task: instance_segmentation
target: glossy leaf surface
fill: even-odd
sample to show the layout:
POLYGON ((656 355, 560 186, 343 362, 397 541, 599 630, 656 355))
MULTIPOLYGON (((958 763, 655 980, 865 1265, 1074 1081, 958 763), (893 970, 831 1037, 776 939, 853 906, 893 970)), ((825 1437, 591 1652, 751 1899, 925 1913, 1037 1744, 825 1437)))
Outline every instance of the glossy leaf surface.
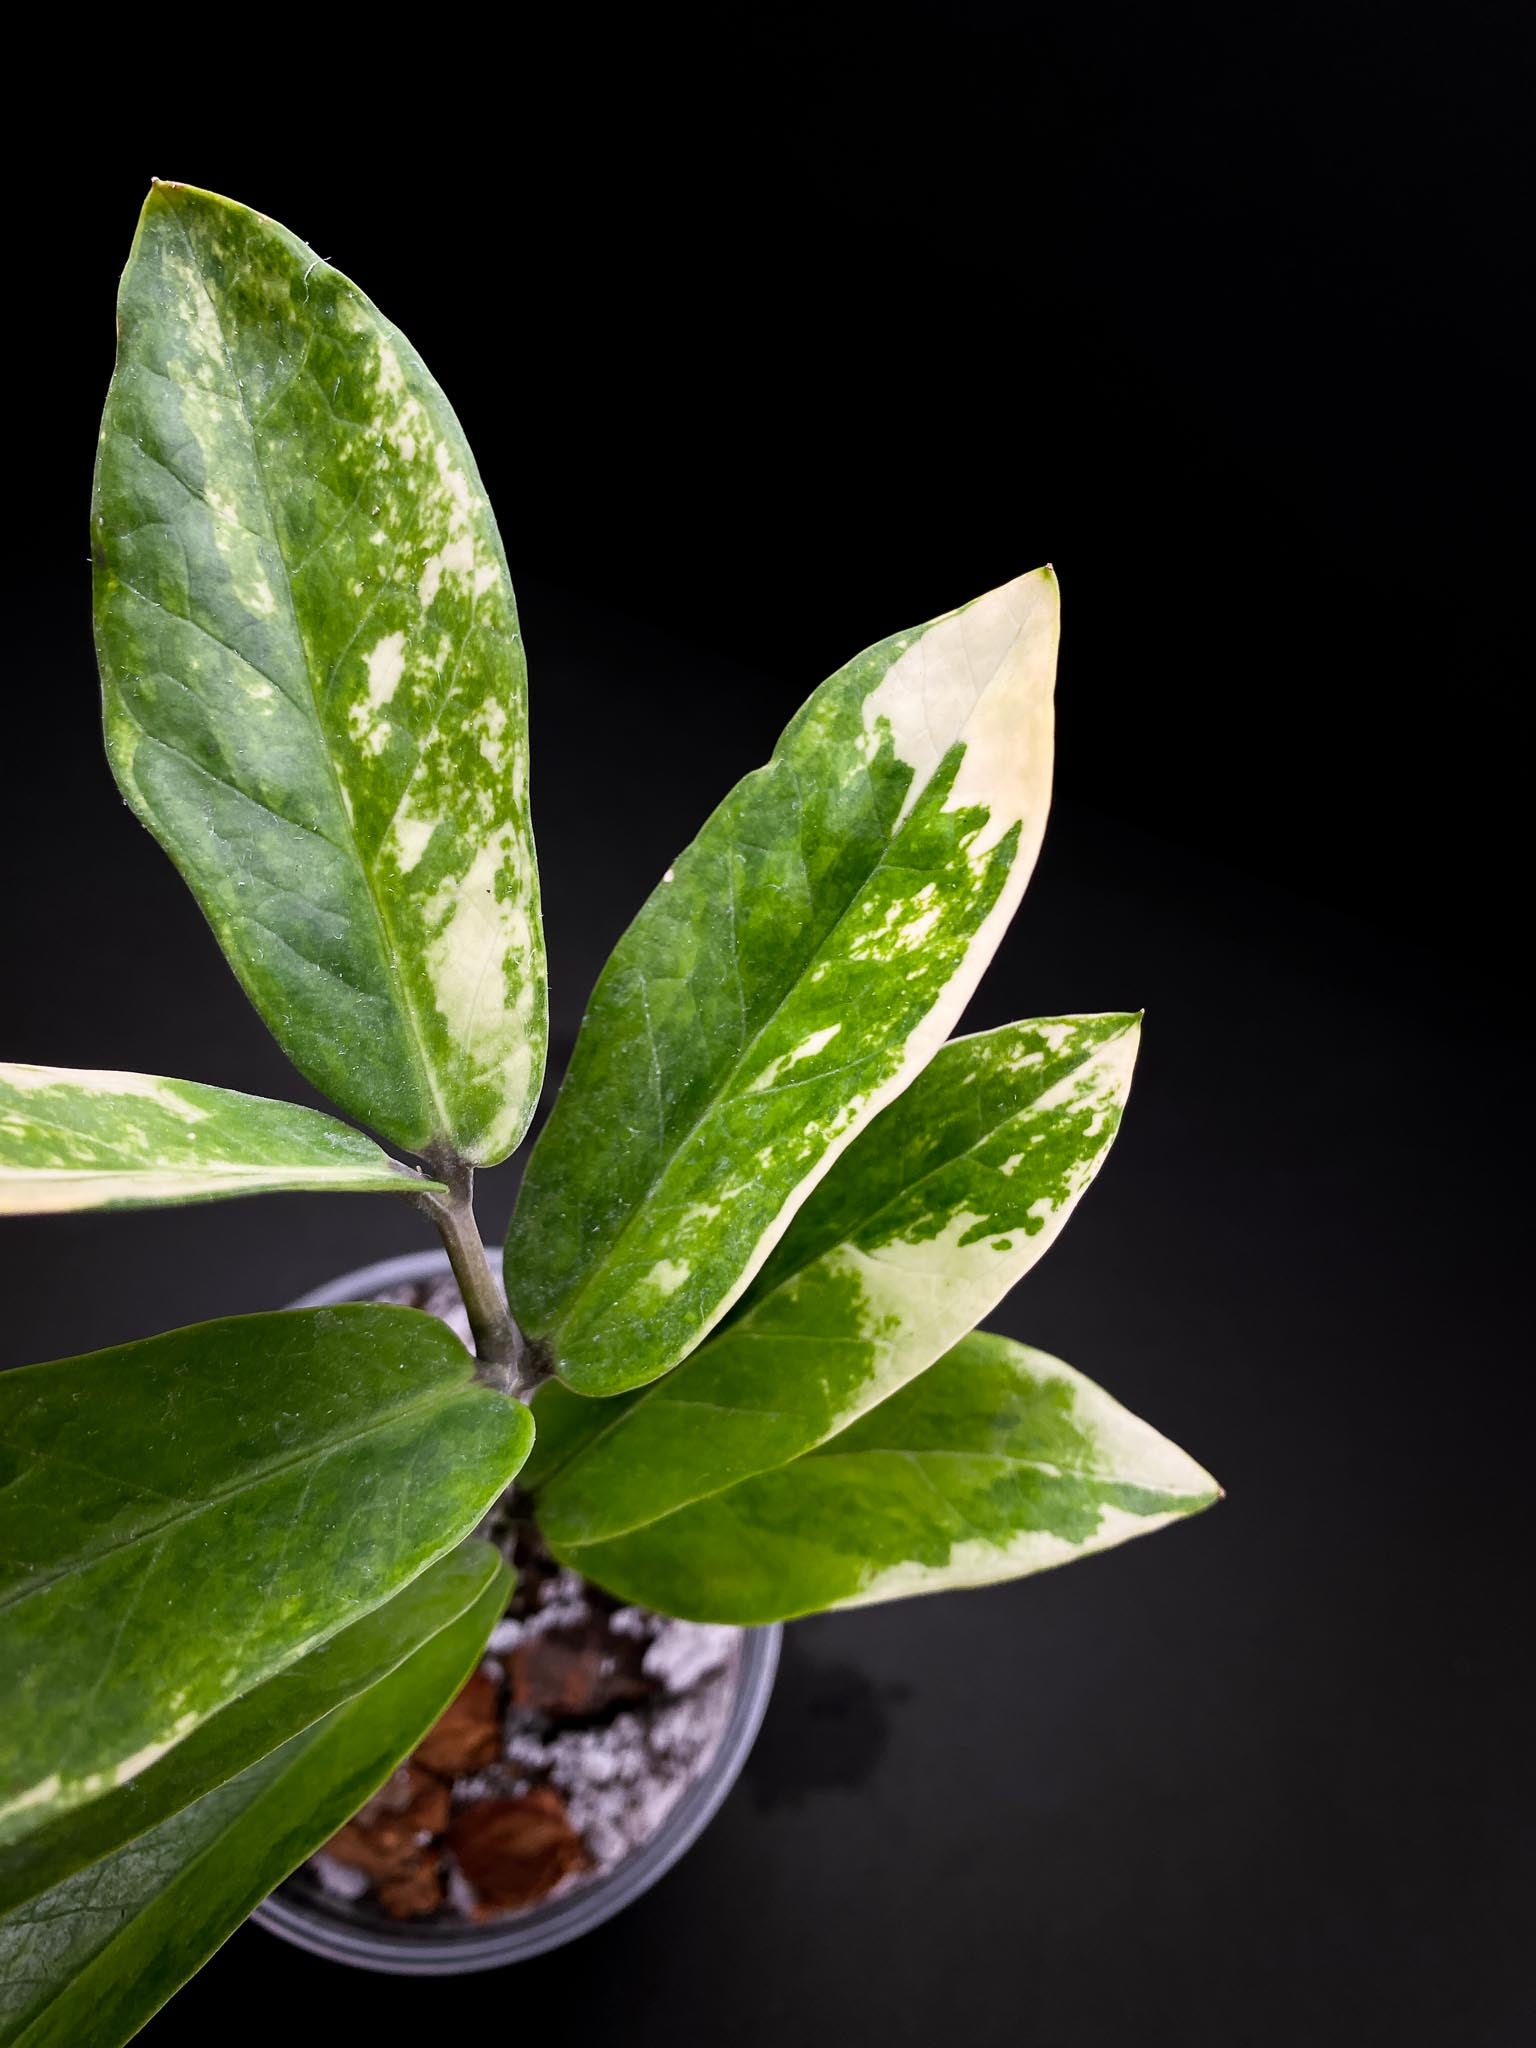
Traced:
POLYGON ((1002 1337, 976 1332, 906 1387, 809 1454, 608 1542, 553 1546, 561 1559, 626 1599, 690 1619, 759 1624, 811 1612, 1011 1579, 1090 1554, 1210 1506, 1220 1491, 1193 1460, 1062 1362, 1002 1337))
POLYGON ((635 1395, 612 1402, 585 1400, 554 1382, 538 1397, 539 1446, 523 1482, 537 1489, 540 1523, 551 1540, 568 1546, 606 1539, 794 1458, 846 1427, 934 1362, 976 1324, 1047 1249, 1110 1150, 1130 1083, 1139 1033, 1136 1016, 1036 1020, 953 1041, 846 1152, 804 1206, 733 1316, 672 1373, 635 1395))
POLYGON ((413 1152, 439 1141, 481 1163, 505 1157, 520 1137, 539 1093, 546 1005, 536 866, 529 818, 524 659, 506 561, 475 465, 450 405, 410 345, 351 283, 275 222, 193 187, 158 184, 148 198, 120 290, 118 359, 103 419, 93 510, 96 616, 109 756, 124 794, 185 874, 244 987, 300 1070, 352 1115, 413 1152))
POLYGON ((304 1107, 166 1077, 0 1063, 0 1214, 49 1213, 86 1209, 166 1206, 276 1190, 405 1192, 432 1185, 390 1158, 368 1139, 335 1119, 304 1107))
POLYGON ((497 1559, 486 1588, 472 1606, 415 1645, 398 1668, 255 1765, 106 1859, 77 1874, 0 1921, 0 2048, 118 2048, 207 1960, 261 1899, 355 1811, 424 1733, 472 1669, 509 1593, 510 1577, 497 1559))
POLYGON ((735 788, 657 887, 617 947, 595 989, 560 1097, 532 1157, 507 1246, 508 1293, 522 1323, 549 1344, 562 1378, 581 1393, 613 1394, 658 1378, 695 1346, 747 1287, 811 1189, 860 1130, 921 1071, 951 1030, 1019 900, 1040 845, 1049 797, 1058 610, 1055 578, 1044 569, 861 654, 820 688, 785 732, 770 762, 735 788))
POLYGON ((470 1541, 447 1554, 394 1597, 219 1712, 135 1780, 72 1811, 26 1839, 0 1849, 0 1915, 107 1856, 246 1769, 334 1709, 390 1675, 415 1648, 481 1602, 493 1581, 504 1583, 498 1552, 485 1543, 470 1541))
POLYGON ((533 1432, 526 1408, 474 1383, 472 1359, 442 1323, 411 1309, 352 1306, 227 1319, 87 1356, 0 1374, 0 1811, 0 1843, 18 1839, 134 1779, 212 1716, 393 1594, 468 1533, 522 1464, 533 1432))

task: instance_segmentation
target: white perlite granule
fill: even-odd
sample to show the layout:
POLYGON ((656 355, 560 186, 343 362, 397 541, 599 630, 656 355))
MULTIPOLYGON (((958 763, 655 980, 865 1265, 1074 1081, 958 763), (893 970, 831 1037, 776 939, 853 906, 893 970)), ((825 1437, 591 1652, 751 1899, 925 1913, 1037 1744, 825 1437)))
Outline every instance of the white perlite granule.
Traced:
MULTIPOLYGON (((503 1617, 488 1637, 484 1670, 501 1684, 512 1652, 550 1631, 581 1631, 604 1617, 611 1635, 645 1645, 640 1669, 660 1692, 599 1725, 559 1729, 533 1710, 505 1709, 504 1759, 451 1782, 453 1808, 520 1797, 541 1784, 553 1786, 564 1798, 571 1825, 582 1837, 593 1866, 569 1874, 544 1897, 556 1897, 604 1875, 654 1837, 682 1796, 710 1767, 729 1723, 740 1673, 742 1629, 676 1620, 630 1606, 606 1615, 579 1573, 562 1568, 538 1583, 537 1606, 523 1618, 503 1617)), ((450 1278, 421 1289, 412 1285, 380 1290, 372 1300, 416 1304, 445 1323, 468 1349, 473 1349, 466 1311, 450 1278)), ((324 1891, 342 1900, 360 1900, 373 1889, 369 1876, 320 1851, 307 1866, 324 1891)), ((477 1916, 478 1897, 449 1852, 443 1855, 447 1911, 467 1920, 477 1916)))
MULTIPOLYGON (((561 1886, 590 1881, 648 1842, 690 1785, 707 1769, 725 1731, 735 1692, 741 1630, 662 1618, 638 1609, 622 1609, 610 1619, 616 1633, 648 1641, 643 1668, 669 1694, 644 1707, 621 1712, 604 1726, 541 1734, 528 1725, 510 1730, 504 1753, 518 1775, 519 1790, 530 1782, 549 1782, 564 1795, 571 1823, 584 1839, 596 1867, 561 1886)), ((512 1789, 474 1779, 456 1788, 456 1798, 512 1789)))
POLYGON ((315 1873, 322 1887, 326 1892, 344 1900, 352 1901, 360 1898, 370 1890, 371 1880, 365 1872, 341 1863, 322 1851, 310 1857, 310 1867, 315 1873))
POLYGON ((447 1862, 446 1893, 449 1903, 464 1920, 474 1920, 479 1902, 477 1894, 450 1857, 447 1862))
POLYGON ((577 1572, 562 1568, 545 1586, 541 1593, 539 1608, 522 1623, 520 1640, 567 1627, 579 1627, 587 1621, 591 1613, 585 1582, 577 1572))
POLYGON ((738 1640, 741 1631, 730 1626, 667 1621, 659 1629, 645 1652, 642 1667, 644 1674, 660 1682, 668 1692, 683 1693, 706 1675, 724 1665, 738 1640))

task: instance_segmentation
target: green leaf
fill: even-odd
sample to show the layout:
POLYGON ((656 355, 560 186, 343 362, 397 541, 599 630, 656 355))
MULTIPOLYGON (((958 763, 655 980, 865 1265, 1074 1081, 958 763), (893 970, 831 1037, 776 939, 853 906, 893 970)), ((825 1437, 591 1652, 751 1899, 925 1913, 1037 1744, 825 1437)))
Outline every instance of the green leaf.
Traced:
POLYGON ((570 1546, 617 1536, 761 1471, 779 1466, 837 1433, 922 1371, 971 1329, 1048 1248, 1102 1163, 1117 1131, 1138 1044, 1139 1017, 1115 1015, 1033 1021, 954 1041, 853 1144, 807 1201, 732 1318, 674 1371, 637 1394, 614 1401, 585 1400, 553 1382, 538 1398, 539 1447, 522 1480, 538 1492, 539 1521, 550 1541, 570 1546))
POLYGON ((392 1595, 469 1532, 523 1463, 533 1430, 525 1407, 475 1384, 473 1360, 442 1324, 414 1309, 353 1306, 216 1321, 88 1356, 0 1374, 0 1843, 20 1838, 133 1779, 220 1710, 392 1595))
POLYGON ((1211 1505, 1220 1489, 1190 1458, 1069 1366, 1000 1336, 974 1332, 925 1373, 815 1451, 633 1532, 590 1545, 552 1543, 556 1556, 623 1598, 686 1618, 755 1625, 821 1610, 1012 1579, 1100 1550, 1211 1505))
POLYGON ((740 783, 662 880, 616 948, 595 989, 561 1096, 531 1160, 507 1246, 507 1286, 520 1321, 550 1346, 562 1379, 583 1394, 611 1394, 655 1380, 695 1346, 746 1288, 809 1191, 866 1123, 921 1070, 951 1030, 1020 898, 1041 841, 1049 795, 1058 593, 1045 569, 863 653, 820 688, 788 728, 768 765, 740 783))
POLYGON ((250 1768, 105 1860, 71 1877, 0 1922, 0 2048, 118 2048, 206 1961, 262 1898, 355 1812, 424 1733, 472 1669, 510 1591, 510 1576, 497 1558, 487 1585, 473 1605, 421 1640, 401 1631, 405 1658, 399 1667, 250 1768))
POLYGON ((137 1779, 65 1815, 22 1841, 0 1849, 0 1915, 112 1853, 235 1776, 337 1707, 389 1676, 415 1648, 484 1600, 492 1580, 506 1588, 497 1551, 473 1540, 448 1553, 394 1597, 212 1717, 137 1779))
POLYGON ((119 356, 103 419, 93 511, 97 634, 110 760, 125 795, 183 872, 251 999, 303 1073, 351 1114, 413 1152, 441 1142, 478 1163, 503 1158, 521 1137, 539 1092, 547 1027, 537 871, 528 810, 524 658, 504 553, 468 446, 447 401, 409 344, 350 282, 274 221, 204 191, 158 183, 147 200, 119 296, 119 356))
POLYGON ((359 1132, 311 1109, 194 1083, 138 1074, 0 1063, 0 1214, 173 1205, 275 1190, 316 1190, 410 1192, 436 1186, 390 1158, 359 1132))

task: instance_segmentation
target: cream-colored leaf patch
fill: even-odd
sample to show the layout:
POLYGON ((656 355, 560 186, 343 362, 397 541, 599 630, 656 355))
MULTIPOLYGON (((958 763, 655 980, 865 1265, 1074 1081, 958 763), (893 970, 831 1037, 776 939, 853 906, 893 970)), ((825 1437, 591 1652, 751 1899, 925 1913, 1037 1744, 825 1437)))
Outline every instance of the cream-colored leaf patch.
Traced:
POLYGON ((0 1064, 0 1213, 58 1213, 94 1208, 159 1206, 286 1189, 401 1192, 427 1185, 358 1132, 316 1111, 193 1083, 132 1074, 0 1064))
MULTIPOLYGON (((995 1306, 1050 1248, 1106 1158, 1128 1094, 1140 1030, 1135 1015, 1028 1022, 949 1043, 928 1069, 838 1160, 728 1324, 605 1423, 594 1405, 590 1446, 568 1427, 562 1467, 540 1481, 542 1525, 555 1541, 607 1541, 835 1438, 920 1375, 995 1306), (721 1456, 679 1455, 679 1431, 699 1408, 711 1412, 721 1456)), ((695 1226, 689 1210, 673 1225, 676 1245, 707 1244, 713 1215, 695 1226)))
POLYGON ((547 1016, 537 874, 529 814, 524 660, 514 601, 494 521, 460 425, 418 356, 350 282, 272 221, 194 188, 160 186, 151 194, 121 291, 119 363, 107 405, 94 511, 96 594, 109 752, 125 794, 189 879, 246 990, 307 1078, 354 1116, 413 1152, 445 1147, 478 1164, 503 1156, 527 1127, 542 1075, 547 1016), (495 941, 472 934, 486 849, 493 849, 495 941))
POLYGON ((615 952, 589 1007, 569 1079, 530 1164, 509 1243, 509 1279, 522 1320, 551 1347, 566 1382, 586 1394, 624 1391, 667 1373, 729 1313, 845 1148, 919 1074, 955 1025, 1021 896, 1039 847, 1049 798, 1057 593, 1053 575, 1038 570, 948 616, 868 650, 827 681, 788 728, 768 764, 739 783, 643 908, 615 952), (718 1198, 719 1179, 744 1158, 755 1172, 713 1227, 686 1240, 689 1277, 661 1306, 635 1279, 673 1252, 674 1219, 718 1198))

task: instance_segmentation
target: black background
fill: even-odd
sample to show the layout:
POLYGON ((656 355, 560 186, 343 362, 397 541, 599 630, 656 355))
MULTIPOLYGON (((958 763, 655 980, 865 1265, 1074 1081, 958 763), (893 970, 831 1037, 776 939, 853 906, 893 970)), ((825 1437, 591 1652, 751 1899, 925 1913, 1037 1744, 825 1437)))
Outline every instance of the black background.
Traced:
MULTIPOLYGON (((573 2031, 619 2041, 1098 2043, 1512 2043, 1531 2037, 1519 1864, 1530 1789, 1523 1572, 1527 1009, 1519 1002, 1529 649, 1512 611, 1530 540, 1518 433, 1528 341, 1528 42, 1521 9, 1418 22, 1396 6, 1308 9, 907 9, 846 29, 796 8, 620 43, 593 18, 560 55, 512 29, 422 20, 375 78, 295 24, 231 73, 135 48, 111 55, 99 105, 74 89, 45 101, 55 147, 13 168, 8 316, 4 1000, 7 1057, 145 1069, 312 1100, 246 1006, 170 867, 121 806, 100 755, 88 616, 86 499, 117 276, 150 173, 222 188, 284 220, 365 285, 424 351, 460 410, 502 521, 531 658, 535 780, 559 1068, 596 968, 653 878, 816 682, 857 648, 1052 557, 1065 589, 1058 806, 1034 886, 968 1021, 1146 1004, 1146 1050, 1116 1159, 1064 1241, 993 1322, 1071 1359, 1193 1451, 1229 1488, 1220 1510, 1146 1545, 1014 1587, 797 1624, 763 1739, 725 1814, 653 1895, 571 1952, 448 1988, 346 1975, 245 1930, 147 2032, 156 2048, 206 2039, 234 2014, 300 2042, 573 2031)), ((269 1307, 359 1261, 425 1243, 421 1221, 389 1204, 291 1197, 174 1213, 10 1225, 0 1362, 79 1351, 218 1312, 269 1307)), ((484 1178, 486 1233, 505 1224, 516 1166, 484 1178)))

